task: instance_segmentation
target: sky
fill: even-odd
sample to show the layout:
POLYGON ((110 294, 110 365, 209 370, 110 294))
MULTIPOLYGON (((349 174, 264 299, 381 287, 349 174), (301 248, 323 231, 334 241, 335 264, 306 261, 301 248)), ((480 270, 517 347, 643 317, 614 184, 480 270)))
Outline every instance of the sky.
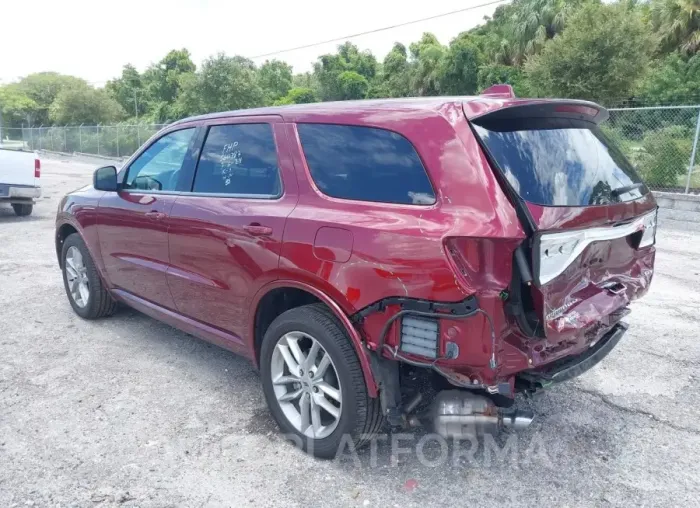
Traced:
MULTIPOLYGON (((198 66, 205 59, 220 52, 251 57, 428 17, 485 3, 490 0, 433 0, 429 2, 411 2, 396 0, 347 0, 343 2, 308 0, 294 2, 273 0, 190 0, 125 0, 106 2, 102 0, 34 0, 30 2, 9 2, 0 9, 0 83, 7 83, 34 72, 51 71, 78 76, 97 86, 103 86, 106 81, 120 75, 123 65, 130 63, 140 71, 162 58, 171 49, 187 48, 198 66)), ((493 14, 496 4, 411 25, 350 39, 362 49, 369 49, 381 60, 396 41, 407 44, 420 38, 422 32, 433 32, 444 45, 461 32, 482 23, 484 17, 493 14)), ((309 71, 319 55, 334 51, 338 41, 310 48, 269 56, 289 62, 296 72, 309 71)), ((266 58, 256 58, 255 62, 260 65, 266 58)))

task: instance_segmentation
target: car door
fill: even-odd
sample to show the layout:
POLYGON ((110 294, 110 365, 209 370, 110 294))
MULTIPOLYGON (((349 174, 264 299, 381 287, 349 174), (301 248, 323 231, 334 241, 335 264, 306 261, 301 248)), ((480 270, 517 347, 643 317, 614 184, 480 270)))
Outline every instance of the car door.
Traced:
POLYGON ((167 232, 168 228, 168 217, 176 196, 182 185, 189 186, 191 182, 193 164, 190 150, 196 137, 196 127, 191 126, 168 131, 152 142, 128 163, 119 175, 121 180, 118 192, 105 194, 100 200, 98 214, 98 231, 101 253, 110 283, 115 287, 170 309, 175 308, 165 275, 169 261, 167 232))
POLYGON ((179 313, 231 333, 238 342, 244 336, 249 300, 263 283, 276 278, 285 222, 297 202, 297 185, 282 119, 276 115, 218 120, 208 125, 191 192, 178 195, 171 211, 169 235, 170 261, 167 279, 179 313))

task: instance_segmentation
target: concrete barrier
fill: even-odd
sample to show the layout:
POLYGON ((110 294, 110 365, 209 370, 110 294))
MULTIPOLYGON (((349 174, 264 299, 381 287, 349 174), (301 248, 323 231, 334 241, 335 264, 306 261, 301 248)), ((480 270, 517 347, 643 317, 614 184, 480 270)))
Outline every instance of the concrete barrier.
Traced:
POLYGON ((660 208, 670 209, 688 212, 696 212, 700 213, 700 195, 692 194, 671 193, 663 192, 654 192, 654 195, 660 208))

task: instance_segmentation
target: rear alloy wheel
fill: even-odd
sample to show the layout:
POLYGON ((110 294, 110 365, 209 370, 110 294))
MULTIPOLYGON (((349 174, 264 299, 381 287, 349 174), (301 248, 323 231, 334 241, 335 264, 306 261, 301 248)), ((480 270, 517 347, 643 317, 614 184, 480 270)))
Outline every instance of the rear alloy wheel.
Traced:
POLYGON ((26 204, 16 203, 12 204, 12 208, 17 216, 28 216, 32 213, 33 209, 33 204, 26 204))
POLYGON ((260 368, 264 393, 272 415, 284 433, 305 451, 321 458, 334 458, 338 452, 347 453, 349 448, 362 446, 381 430, 384 420, 381 414, 379 399, 369 397, 362 369, 356 352, 344 328, 330 310, 324 304, 313 304, 291 309, 281 314, 271 323, 264 336, 260 354, 260 368))
POLYGON ((110 315, 115 311, 117 305, 103 285, 93 261, 83 240, 78 234, 74 233, 68 236, 63 243, 61 259, 62 263, 64 286, 71 306, 78 315, 86 319, 94 319, 110 315))
POLYGON ((337 426, 342 413, 342 391, 336 370, 329 355, 316 339, 304 332, 292 331, 282 336, 275 346, 271 362, 271 378, 276 398, 284 414, 298 432, 310 438, 321 439, 331 434, 337 426))

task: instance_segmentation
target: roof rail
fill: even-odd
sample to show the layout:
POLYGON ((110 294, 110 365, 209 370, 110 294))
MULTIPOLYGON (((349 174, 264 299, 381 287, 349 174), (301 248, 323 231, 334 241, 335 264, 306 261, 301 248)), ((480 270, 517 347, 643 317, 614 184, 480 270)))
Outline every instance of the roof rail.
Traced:
POLYGON ((480 95, 483 96, 498 98, 516 98, 514 91, 511 85, 507 84, 494 84, 483 91, 480 95))

